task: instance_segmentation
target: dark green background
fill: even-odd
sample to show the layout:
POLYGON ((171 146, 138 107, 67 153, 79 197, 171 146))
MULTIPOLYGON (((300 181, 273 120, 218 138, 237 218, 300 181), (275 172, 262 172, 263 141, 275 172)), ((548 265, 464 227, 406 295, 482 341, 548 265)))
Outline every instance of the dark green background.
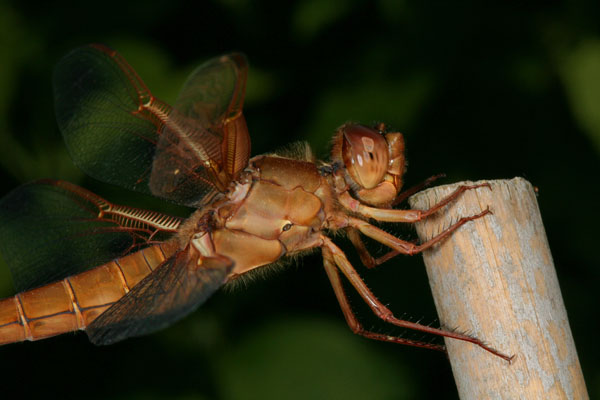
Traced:
MULTIPOLYGON (((320 156, 326 156, 334 128, 347 121, 384 121, 406 134, 409 162, 408 185, 442 171, 449 175, 445 182, 524 176, 539 188, 539 201, 590 396, 600 398, 600 378, 598 337, 600 265, 597 254, 600 130, 600 6, 594 1, 509 3, 392 1, 312 0, 305 2, 233 0, 206 2, 104 0, 100 2, 31 2, 5 1, 0 3, 0 171, 2 195, 24 182, 43 177, 60 178, 80 184, 116 201, 171 212, 173 207, 97 183, 76 169, 67 155, 53 116, 51 73, 56 62, 72 48, 91 42, 102 42, 122 52, 158 97, 172 102, 188 72, 205 59, 233 50, 246 52, 251 65, 245 111, 253 143, 253 154, 269 151, 294 140, 308 140, 320 156)), ((35 343, 16 344, 0 348, 0 385, 8 394, 13 388, 20 397, 45 393, 48 397, 210 399, 355 399, 453 398, 457 396, 448 361, 442 353, 370 341, 354 336, 346 326, 317 255, 308 257, 286 271, 231 292, 220 292, 191 317, 162 332, 108 347, 93 347, 82 332, 35 343)), ((436 316, 421 258, 400 257, 376 270, 362 273, 371 289, 400 316, 433 324, 436 316)), ((385 333, 399 333, 374 319, 356 296, 353 303, 366 326, 385 333)), ((13 294, 6 266, 1 266, 0 293, 7 296, 13 294)), ((35 237, 45 232, 31 232, 31 251, 35 251, 35 237)), ((399 232, 411 238, 410 228, 399 232)))

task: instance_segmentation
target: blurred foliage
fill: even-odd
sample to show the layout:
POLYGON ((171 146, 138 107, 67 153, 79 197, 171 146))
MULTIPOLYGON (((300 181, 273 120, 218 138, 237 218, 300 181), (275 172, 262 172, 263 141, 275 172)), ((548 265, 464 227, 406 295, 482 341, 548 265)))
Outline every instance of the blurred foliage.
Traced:
MULTIPOLYGON (((329 140, 336 127, 349 120, 370 123, 381 120, 406 133, 409 163, 408 186, 443 171, 450 181, 524 177, 539 188, 539 201, 590 395, 600 399, 600 349, 595 344, 600 269, 595 228, 600 224, 597 200, 600 142, 600 4, 591 1, 559 2, 444 2, 335 0, 331 1, 216 0, 191 3, 174 0, 79 2, 20 2, 9 0, 0 3, 0 169, 2 195, 24 182, 43 177, 60 178, 79 184, 117 202, 169 212, 186 213, 170 205, 105 185, 84 176, 70 161, 54 120, 51 81, 52 68, 69 50, 89 42, 102 42, 120 51, 158 97, 172 102, 189 71, 206 59, 230 51, 243 51, 249 56, 250 68, 245 112, 252 138, 253 154, 270 151, 294 140, 308 140, 320 156, 327 156, 329 140)), ((331 398, 457 398, 448 360, 440 353, 369 341, 356 337, 347 329, 316 254, 268 280, 255 282, 243 290, 217 293, 199 312, 161 333, 107 347, 92 347, 83 334, 2 347, 2 380, 5 391, 17 386, 24 396, 160 399, 331 398)), ((371 289, 400 316, 432 322, 436 318, 421 259, 401 257, 374 271, 360 270, 371 289)), ((376 320, 356 297, 352 299, 362 321, 377 331, 394 333, 393 329, 376 320)), ((0 266, 0 293, 13 294, 6 266, 0 266)), ((32 252, 36 236, 45 232, 32 232, 32 252)), ((410 237, 410 228, 399 232, 410 237)))
POLYGON ((224 399, 324 399, 341 398, 408 399, 416 397, 409 369, 394 365, 385 354, 370 351, 365 342, 347 334, 347 327, 341 323, 314 318, 285 318, 266 324, 256 331, 248 333, 241 342, 235 344, 222 355, 218 362, 218 376, 224 399), (264 377, 279 376, 278 380, 265 380, 264 377), (292 347, 291 343, 303 343, 292 347))
POLYGON ((598 106, 600 103, 600 38, 590 38, 578 44, 571 52, 566 55, 562 71, 562 74, 566 89, 566 93, 575 117, 581 128, 590 138, 594 143, 598 151, 600 151, 600 112, 598 112, 598 106))

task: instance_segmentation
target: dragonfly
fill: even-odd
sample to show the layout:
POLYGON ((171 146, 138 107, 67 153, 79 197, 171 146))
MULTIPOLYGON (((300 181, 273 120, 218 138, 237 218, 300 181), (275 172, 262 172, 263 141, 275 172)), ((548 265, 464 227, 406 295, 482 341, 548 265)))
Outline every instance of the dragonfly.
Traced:
POLYGON ((0 344, 36 340, 83 329, 93 344, 105 345, 164 329, 195 310, 222 286, 260 271, 286 257, 320 249, 325 270, 350 330, 367 338, 445 351, 442 345, 374 332, 364 328, 350 306, 344 284, 354 289, 378 318, 392 325, 472 343, 497 356, 511 359, 474 336, 399 319, 368 288, 345 254, 331 238, 342 232, 351 241, 365 267, 373 268, 400 254, 414 255, 434 246, 467 222, 487 215, 490 209, 463 218, 421 245, 401 239, 375 226, 376 222, 415 223, 437 212, 464 192, 480 186, 463 186, 427 210, 398 209, 394 207, 438 176, 401 193, 406 166, 403 134, 388 130, 385 124, 370 126, 347 122, 335 131, 330 159, 318 162, 307 144, 300 143, 285 150, 251 157, 251 141, 242 111, 248 70, 246 57, 238 52, 211 59, 192 72, 172 107, 155 97, 123 57, 104 45, 92 44, 73 50, 58 63, 53 77, 57 121, 66 145, 76 165, 93 178, 194 209, 187 219, 147 210, 115 204, 83 188, 61 180, 41 180, 18 187, 0 201, 0 252, 9 266, 18 294, 0 301, 0 344), (364 244, 365 236, 388 247, 387 254, 375 259, 364 244))

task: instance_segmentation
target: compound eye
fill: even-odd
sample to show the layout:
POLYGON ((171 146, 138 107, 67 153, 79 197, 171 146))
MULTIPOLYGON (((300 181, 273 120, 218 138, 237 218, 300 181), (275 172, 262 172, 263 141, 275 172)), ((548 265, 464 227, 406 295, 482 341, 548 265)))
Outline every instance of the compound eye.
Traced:
POLYGON ((342 154, 345 166, 353 180, 362 187, 366 189, 370 189, 376 186, 383 180, 388 168, 389 158, 387 140, 375 130, 362 125, 352 124, 343 127, 343 135, 342 154))

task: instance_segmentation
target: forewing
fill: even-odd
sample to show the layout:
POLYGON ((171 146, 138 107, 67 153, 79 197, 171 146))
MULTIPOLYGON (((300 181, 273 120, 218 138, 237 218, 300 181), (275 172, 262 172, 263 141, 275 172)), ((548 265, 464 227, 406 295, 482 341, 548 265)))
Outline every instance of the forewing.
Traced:
POLYGON ((43 285, 92 268, 146 246, 150 240, 158 240, 167 236, 179 226, 181 219, 152 212, 114 205, 87 190, 64 181, 44 180, 20 186, 0 200, 0 253, 9 266, 17 290, 22 291, 43 285))
POLYGON ((191 256, 189 247, 171 257, 140 282, 128 293, 91 323, 85 330, 93 343, 99 345, 105 345, 114 343, 130 337, 145 335, 163 328, 186 316, 197 308, 219 288, 223 285, 234 264, 227 258, 204 258, 201 265, 197 265, 197 259, 191 256))
POLYGON ((148 182, 159 134, 170 111, 167 105, 154 98, 146 86, 127 62, 116 52, 102 45, 90 45, 76 49, 63 58, 55 68, 53 80, 57 121, 69 151, 75 163, 90 176, 105 182, 118 185, 144 193, 150 193, 148 182))
POLYGON ((213 193, 226 190, 228 184, 247 164, 250 153, 250 140, 242 111, 247 73, 247 65, 245 57, 238 53, 228 55, 210 60, 196 69, 187 80, 173 108, 170 119, 164 127, 158 143, 158 150, 153 166, 150 184, 153 193, 161 197, 186 199, 186 204, 197 206, 213 193))

